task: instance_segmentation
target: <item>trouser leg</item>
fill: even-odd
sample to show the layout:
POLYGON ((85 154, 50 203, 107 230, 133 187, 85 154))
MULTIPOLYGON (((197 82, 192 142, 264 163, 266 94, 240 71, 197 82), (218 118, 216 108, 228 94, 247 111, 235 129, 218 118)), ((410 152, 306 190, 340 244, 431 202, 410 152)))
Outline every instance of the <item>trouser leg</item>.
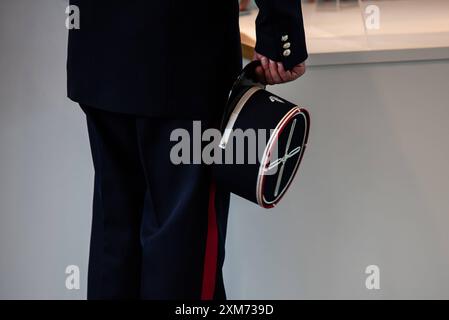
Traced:
POLYGON ((88 284, 88 299, 118 299, 139 298, 140 290, 141 256, 141 249, 139 235, 142 210, 146 188, 142 170, 140 164, 135 123, 135 118, 102 111, 87 107, 83 107, 87 117, 87 122, 95 172, 93 211, 89 261, 88 284))
MULTIPOLYGON (((156 215, 151 215, 142 226, 142 297, 148 299, 192 299, 211 298, 226 299, 221 270, 224 259, 224 249, 229 202, 229 194, 216 187, 214 191, 210 167, 203 164, 173 164, 170 158, 171 149, 178 142, 169 140, 174 129, 185 129, 193 139, 192 120, 168 119, 156 121, 144 118, 137 121, 141 157, 151 201, 151 211, 156 215), (150 217, 156 217, 155 221, 150 217)), ((201 129, 206 130, 210 124, 203 120, 201 129)))

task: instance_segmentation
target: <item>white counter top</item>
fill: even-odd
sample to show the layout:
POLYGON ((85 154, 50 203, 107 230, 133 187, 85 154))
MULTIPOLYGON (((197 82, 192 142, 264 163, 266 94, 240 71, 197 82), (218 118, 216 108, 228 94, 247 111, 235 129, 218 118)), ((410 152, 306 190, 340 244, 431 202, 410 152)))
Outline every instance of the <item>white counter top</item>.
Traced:
MULTIPOLYGON (((389 1, 385 0, 368 3, 375 4, 380 10, 380 28, 376 30, 369 30, 365 28, 365 17, 364 12, 366 5, 364 1, 361 7, 356 2, 348 3, 342 3, 340 10, 332 3, 318 4, 303 3, 303 12, 309 55, 308 65, 316 65, 381 62, 449 59, 449 1, 445 0, 403 0, 389 1)), ((240 23, 243 43, 248 47, 254 48, 255 40, 255 20, 258 10, 253 10, 249 15, 241 16, 240 23)))

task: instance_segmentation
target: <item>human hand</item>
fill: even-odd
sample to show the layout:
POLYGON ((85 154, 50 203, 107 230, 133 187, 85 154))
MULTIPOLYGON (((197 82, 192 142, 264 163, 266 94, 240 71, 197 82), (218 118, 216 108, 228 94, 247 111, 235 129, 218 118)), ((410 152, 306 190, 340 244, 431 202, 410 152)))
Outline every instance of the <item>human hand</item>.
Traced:
POLYGON ((291 70, 287 71, 284 68, 283 64, 280 62, 276 62, 256 52, 255 52, 254 56, 254 60, 260 60, 262 65, 256 68, 256 73, 261 83, 271 85, 284 83, 296 80, 300 77, 305 73, 305 63, 303 62, 293 67, 291 70))
POLYGON ((240 0, 240 11, 244 11, 248 8, 250 1, 251 0, 240 0))

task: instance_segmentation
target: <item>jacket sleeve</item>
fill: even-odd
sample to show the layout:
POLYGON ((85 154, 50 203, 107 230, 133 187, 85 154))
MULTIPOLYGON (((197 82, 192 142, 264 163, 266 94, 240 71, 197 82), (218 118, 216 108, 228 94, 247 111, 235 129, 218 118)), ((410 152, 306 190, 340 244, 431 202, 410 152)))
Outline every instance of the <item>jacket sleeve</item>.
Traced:
POLYGON ((286 70, 290 70, 296 65, 306 60, 308 56, 305 39, 305 35, 302 15, 301 0, 256 0, 256 3, 259 8, 259 13, 256 22, 256 36, 257 38, 255 51, 275 61, 282 62, 286 70))

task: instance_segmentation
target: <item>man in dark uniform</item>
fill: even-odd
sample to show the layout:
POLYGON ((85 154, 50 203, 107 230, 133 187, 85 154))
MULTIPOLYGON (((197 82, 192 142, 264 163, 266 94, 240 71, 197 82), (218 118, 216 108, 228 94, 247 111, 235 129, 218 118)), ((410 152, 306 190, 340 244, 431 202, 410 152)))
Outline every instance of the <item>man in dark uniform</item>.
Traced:
MULTIPOLYGON (((93 216, 89 263, 88 299, 226 299, 222 273, 229 202, 229 193, 214 184, 208 166, 196 164, 174 165, 170 160, 170 133, 180 127, 191 132, 193 120, 201 120, 203 129, 217 126, 231 85, 241 68, 238 1, 180 0, 71 0, 71 5, 79 6, 80 14, 80 29, 69 31, 68 62, 68 97, 80 104, 86 115, 95 173, 93 216)), ((256 23, 257 41, 255 58, 263 62, 258 71, 261 80, 271 85, 291 81, 304 74, 304 62, 307 57, 300 0, 255 0, 260 10, 256 23)))

